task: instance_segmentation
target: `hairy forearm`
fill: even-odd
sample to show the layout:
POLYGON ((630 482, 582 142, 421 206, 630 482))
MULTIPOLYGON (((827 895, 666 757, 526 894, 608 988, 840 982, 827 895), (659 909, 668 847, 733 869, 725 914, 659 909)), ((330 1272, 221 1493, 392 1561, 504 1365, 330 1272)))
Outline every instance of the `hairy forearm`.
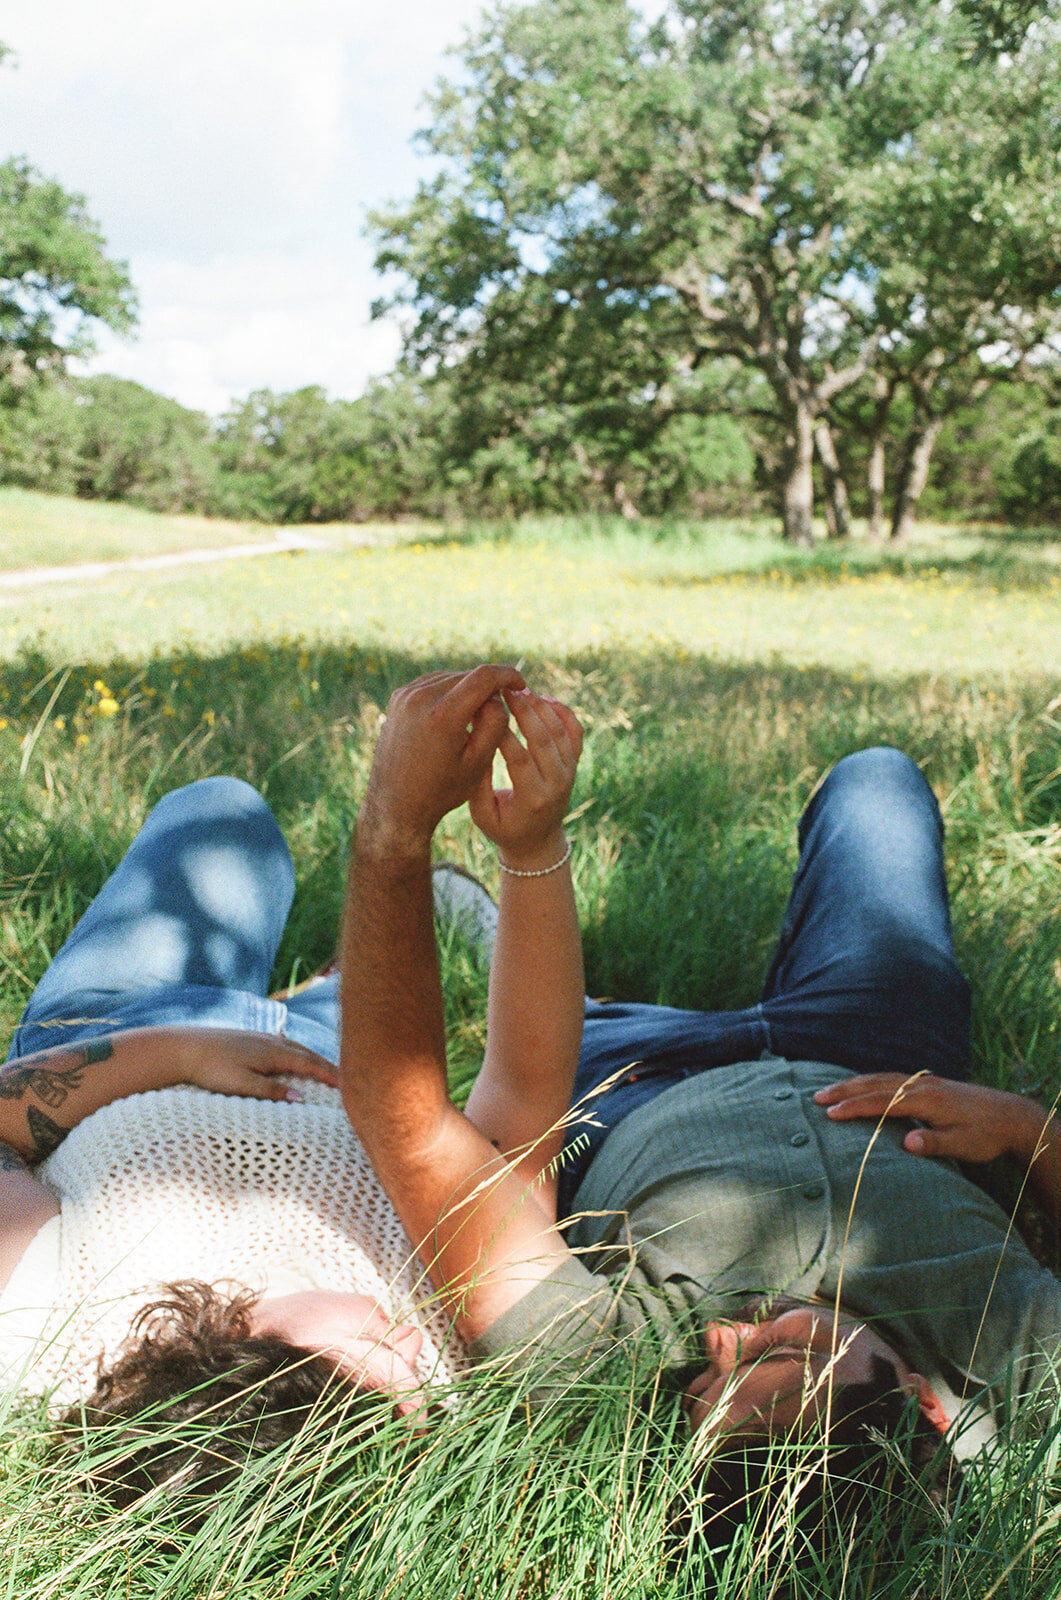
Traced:
POLYGON ((462 1334, 474 1338, 564 1252, 546 1214, 525 1182, 512 1173, 480 1131, 450 1101, 447 1088, 442 1000, 433 922, 428 851, 377 852, 378 838, 366 828, 355 842, 343 921, 341 1087, 347 1111, 405 1228, 462 1334))
POLYGON ((429 840, 397 843, 363 814, 355 834, 342 927, 340 1083, 348 1115, 381 1173, 392 1156, 399 1161, 432 1142, 439 1116, 448 1100, 442 994, 433 924, 429 840))

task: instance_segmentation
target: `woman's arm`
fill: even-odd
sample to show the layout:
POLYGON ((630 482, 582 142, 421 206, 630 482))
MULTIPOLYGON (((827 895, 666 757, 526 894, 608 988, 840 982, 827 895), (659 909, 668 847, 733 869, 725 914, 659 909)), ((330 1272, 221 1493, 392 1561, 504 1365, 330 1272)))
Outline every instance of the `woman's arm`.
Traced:
POLYGON ((906 1133, 903 1147, 915 1155, 943 1157, 979 1164, 1006 1155, 1016 1160, 1029 1177, 1032 1190, 1041 1205, 1061 1224, 1061 1123, 1029 1098, 983 1085, 948 1080, 925 1073, 906 1076, 895 1072, 850 1077, 817 1092, 814 1097, 832 1120, 910 1118, 925 1124, 906 1133))
POLYGON ((0 1285, 2 1289, 38 1229, 60 1210, 54 1195, 29 1169, 50 1155, 77 1124, 103 1106, 131 1094, 185 1083, 222 1093, 279 1100, 298 1099, 297 1093, 271 1080, 278 1074, 305 1076, 335 1084, 335 1070, 322 1058, 282 1038, 202 1027, 162 1027, 129 1030, 39 1052, 17 1059, 0 1068, 0 1285))
POLYGON ((132 1029, 26 1055, 0 1068, 0 1142, 32 1164, 45 1159, 80 1121, 109 1102, 143 1091, 187 1084, 222 1093, 280 1100, 297 1097, 297 1093, 269 1080, 279 1074, 307 1076, 333 1085, 338 1079, 330 1063, 309 1050, 276 1036, 205 1027, 183 1026, 132 1029))
POLYGON ((0 1143, 0 1291, 6 1286, 18 1262, 35 1235, 44 1224, 59 1212, 59 1204, 52 1192, 31 1173, 25 1160, 6 1144, 0 1143))
POLYGON ((555 1212, 556 1162, 563 1144, 563 1122, 569 1107, 582 1030, 584 987, 581 946, 563 819, 570 798, 582 742, 581 728, 569 708, 523 689, 505 696, 525 744, 508 730, 498 745, 510 774, 511 790, 494 791, 488 774, 469 804, 474 821, 498 847, 502 868, 498 933, 491 967, 486 1054, 466 1107, 467 1115, 503 1154, 521 1157, 515 1171, 538 1185, 541 1202, 555 1212))

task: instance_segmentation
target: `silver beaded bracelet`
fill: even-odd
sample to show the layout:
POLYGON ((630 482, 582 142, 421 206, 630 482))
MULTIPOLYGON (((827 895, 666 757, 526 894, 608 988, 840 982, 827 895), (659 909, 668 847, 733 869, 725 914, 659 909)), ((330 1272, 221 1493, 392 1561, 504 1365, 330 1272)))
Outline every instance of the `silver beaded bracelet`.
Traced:
POLYGON ((565 851, 558 861, 552 865, 542 869, 528 870, 515 869, 508 866, 499 858, 498 863, 500 870, 512 876, 522 878, 537 878, 551 874, 557 871, 567 863, 572 854, 572 843, 568 839, 565 851))

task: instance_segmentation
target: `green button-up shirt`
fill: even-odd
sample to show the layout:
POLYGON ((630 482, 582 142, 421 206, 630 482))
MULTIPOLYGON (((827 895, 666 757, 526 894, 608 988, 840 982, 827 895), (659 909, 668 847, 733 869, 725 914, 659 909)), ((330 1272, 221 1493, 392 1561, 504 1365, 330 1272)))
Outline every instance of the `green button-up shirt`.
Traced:
POLYGON ((812 1098, 816 1090, 846 1075, 831 1065, 767 1058, 704 1072, 681 1082, 632 1113, 610 1132, 579 1187, 568 1237, 575 1256, 517 1303, 472 1346, 479 1359, 505 1354, 518 1366, 543 1358, 583 1361, 620 1341, 651 1333, 669 1368, 703 1363, 702 1325, 758 1292, 779 1292, 834 1304, 871 1325, 942 1392, 945 1406, 953 1397, 982 1396, 997 1410, 1009 1384, 1021 1395, 1045 1379, 1055 1388, 1061 1359, 1061 1282, 1035 1262, 1002 1210, 951 1163, 914 1156, 901 1148, 909 1123, 832 1122, 812 1098))

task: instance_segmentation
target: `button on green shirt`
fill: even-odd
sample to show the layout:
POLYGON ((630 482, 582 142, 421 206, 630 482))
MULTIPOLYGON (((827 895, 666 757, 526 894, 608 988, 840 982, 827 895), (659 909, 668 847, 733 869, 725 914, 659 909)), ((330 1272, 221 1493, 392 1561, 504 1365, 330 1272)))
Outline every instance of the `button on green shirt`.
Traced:
POLYGON ((1009 1381, 1020 1395, 1045 1379, 1055 1388, 1061 1360, 1061 1283, 1036 1263, 1000 1208, 950 1163, 914 1156, 901 1148, 909 1123, 831 1122, 811 1098, 816 1090, 846 1075, 833 1065, 766 1058, 704 1072, 679 1083, 626 1117, 607 1137, 579 1187, 568 1237, 575 1256, 516 1304, 472 1346, 477 1358, 506 1355, 511 1363, 587 1361, 617 1343, 651 1334, 671 1369, 703 1362, 702 1324, 755 1294, 774 1291, 835 1304, 874 1327, 947 1397, 980 1395, 998 1409, 1009 1381))

